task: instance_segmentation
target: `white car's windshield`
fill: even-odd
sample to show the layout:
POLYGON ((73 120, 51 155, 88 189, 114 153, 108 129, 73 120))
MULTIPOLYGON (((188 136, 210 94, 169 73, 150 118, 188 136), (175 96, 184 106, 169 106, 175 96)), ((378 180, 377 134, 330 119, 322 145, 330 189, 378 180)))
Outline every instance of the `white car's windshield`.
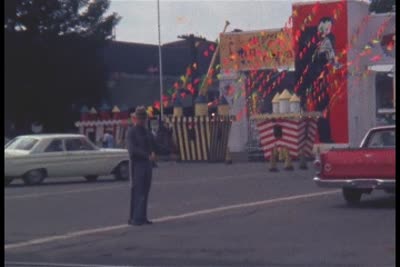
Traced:
POLYGON ((30 150, 37 144, 38 140, 38 139, 33 138, 29 137, 18 137, 8 142, 5 147, 7 149, 23 150, 28 151, 30 150))
POLYGON ((100 148, 95 144, 90 140, 91 139, 86 138, 84 139, 87 144, 88 142, 88 145, 92 147, 94 150, 98 150, 100 148))

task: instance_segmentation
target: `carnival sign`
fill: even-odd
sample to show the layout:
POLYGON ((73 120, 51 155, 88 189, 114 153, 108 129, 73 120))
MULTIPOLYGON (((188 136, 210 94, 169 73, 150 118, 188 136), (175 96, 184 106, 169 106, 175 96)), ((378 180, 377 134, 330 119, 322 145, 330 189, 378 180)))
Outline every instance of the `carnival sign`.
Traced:
POLYGON ((224 33, 220 35, 220 59, 222 70, 233 70, 238 71, 283 68, 293 68, 294 64, 294 55, 291 30, 278 29, 278 30, 253 31, 224 33))
POLYGON ((348 119, 347 84, 347 55, 346 50, 348 42, 347 29, 348 31, 346 2, 340 1, 315 4, 304 3, 293 5, 293 27, 294 49, 296 55, 295 66, 295 71, 296 79, 294 89, 295 93, 300 97, 302 106, 306 111, 311 112, 317 111, 323 113, 318 123, 318 130, 319 142, 324 143, 348 143, 348 119))

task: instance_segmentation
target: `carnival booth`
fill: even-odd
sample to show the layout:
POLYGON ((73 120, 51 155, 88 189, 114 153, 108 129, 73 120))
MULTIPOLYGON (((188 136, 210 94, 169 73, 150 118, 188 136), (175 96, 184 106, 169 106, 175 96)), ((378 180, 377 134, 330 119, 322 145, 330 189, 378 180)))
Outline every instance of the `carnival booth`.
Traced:
POLYGON ((281 150, 284 148, 288 149, 291 158, 298 159, 301 153, 306 157, 313 157, 313 146, 317 136, 317 121, 321 114, 317 112, 302 112, 300 108, 300 100, 295 94, 291 95, 289 91, 285 89, 281 94, 277 93, 272 101, 273 107, 273 113, 267 114, 254 115, 251 119, 255 119, 259 135, 261 146, 265 159, 269 160, 271 157, 273 149, 281 150))
POLYGON ((128 111, 125 107, 122 112, 116 105, 111 111, 107 106, 103 105, 100 109, 99 114, 94 107, 89 110, 85 105, 81 110, 81 120, 75 123, 76 127, 78 127, 80 133, 86 135, 90 139, 97 144, 100 144, 103 136, 106 131, 110 132, 114 136, 116 145, 118 147, 125 147, 125 138, 128 126, 131 121, 128 111))

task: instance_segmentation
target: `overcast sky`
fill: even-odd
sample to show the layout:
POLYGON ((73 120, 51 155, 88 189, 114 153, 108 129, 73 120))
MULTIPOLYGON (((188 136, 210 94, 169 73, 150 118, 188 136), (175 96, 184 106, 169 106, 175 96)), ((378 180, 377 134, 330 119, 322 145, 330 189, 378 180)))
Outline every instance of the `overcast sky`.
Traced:
MULTIPOLYGON (((165 43, 178 40, 177 35, 192 33, 205 37, 209 40, 216 40, 219 34, 223 29, 226 19, 231 23, 227 31, 235 29, 250 30, 257 30, 279 28, 283 27, 288 20, 291 13, 291 6, 293 2, 300 2, 293 0, 266 0, 262 1, 246 0, 231 0, 229 1, 217 0, 212 1, 208 0, 160 0, 161 34, 161 42, 165 43)), ((158 44, 157 7, 157 0, 112 0, 109 11, 118 13, 122 18, 116 28, 116 40, 121 41, 154 44, 158 44)))

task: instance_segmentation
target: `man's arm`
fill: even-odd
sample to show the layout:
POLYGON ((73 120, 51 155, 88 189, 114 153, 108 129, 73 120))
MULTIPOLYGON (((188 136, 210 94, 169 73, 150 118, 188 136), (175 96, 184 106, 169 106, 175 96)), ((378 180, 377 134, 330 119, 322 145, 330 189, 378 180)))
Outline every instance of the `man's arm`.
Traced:
POLYGON ((159 145, 156 140, 156 139, 153 134, 151 134, 149 135, 150 139, 150 149, 152 153, 157 154, 158 151, 159 153, 159 145))
POLYGON ((130 158, 136 157, 139 158, 144 159, 148 159, 149 157, 149 155, 139 147, 137 145, 135 130, 133 127, 128 130, 127 141, 126 139, 127 145, 127 146, 130 158))

